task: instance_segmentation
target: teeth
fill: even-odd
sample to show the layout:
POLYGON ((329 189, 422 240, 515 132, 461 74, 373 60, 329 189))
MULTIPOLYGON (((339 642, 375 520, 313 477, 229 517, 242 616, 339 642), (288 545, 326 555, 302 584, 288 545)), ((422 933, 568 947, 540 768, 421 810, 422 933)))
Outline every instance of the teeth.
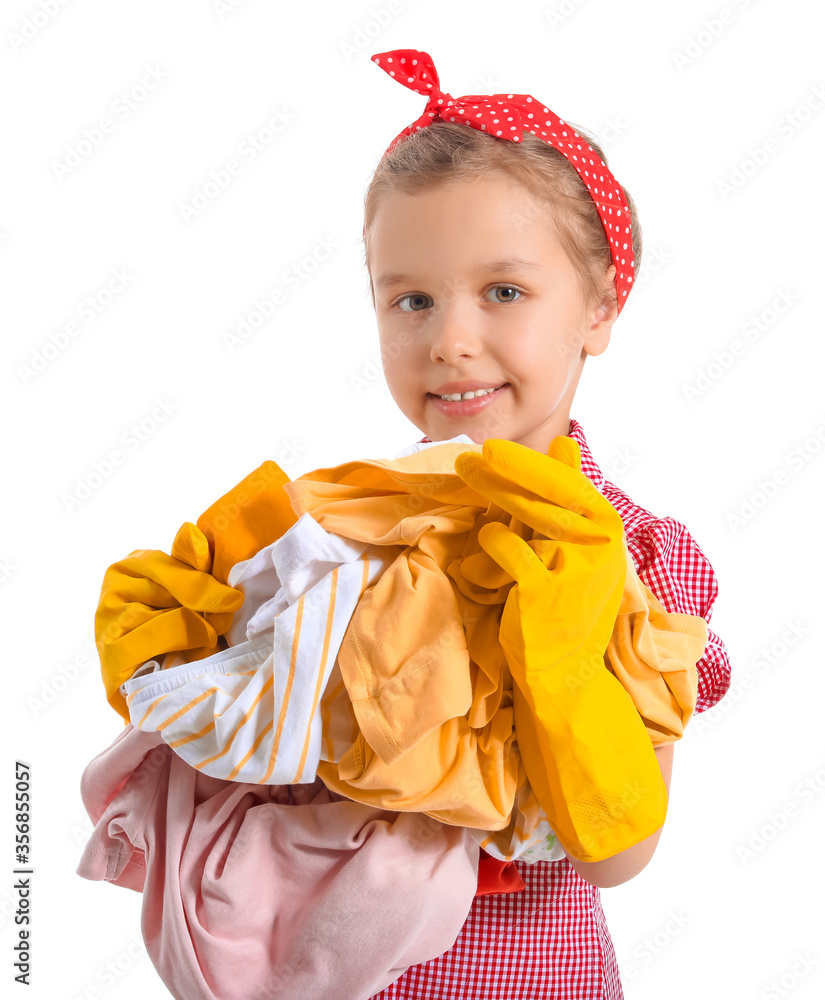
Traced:
POLYGON ((463 394, 456 393, 445 395, 441 395, 440 398, 446 401, 455 401, 471 399, 477 396, 483 396, 495 391, 501 386, 488 389, 482 389, 474 391, 469 391, 463 394))

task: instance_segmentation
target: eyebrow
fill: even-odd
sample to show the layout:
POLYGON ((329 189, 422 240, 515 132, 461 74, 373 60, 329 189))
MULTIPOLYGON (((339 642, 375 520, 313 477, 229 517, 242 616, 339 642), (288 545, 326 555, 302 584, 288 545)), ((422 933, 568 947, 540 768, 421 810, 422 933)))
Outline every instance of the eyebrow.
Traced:
MULTIPOLYGON (((475 268, 475 273, 484 272, 534 272, 542 270, 542 265, 518 256, 508 256, 480 264, 475 268)), ((412 280, 410 276, 401 272, 388 272, 379 276, 374 283, 375 290, 380 290, 398 284, 406 283, 412 280)))

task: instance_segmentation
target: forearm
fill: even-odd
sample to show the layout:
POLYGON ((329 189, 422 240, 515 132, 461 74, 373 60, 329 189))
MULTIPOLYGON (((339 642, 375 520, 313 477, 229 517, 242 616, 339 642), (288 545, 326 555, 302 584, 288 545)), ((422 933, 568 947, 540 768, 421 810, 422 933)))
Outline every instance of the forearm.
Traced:
MULTIPOLYGON (((585 880, 598 887, 605 888, 622 884, 637 875, 647 864, 654 854, 662 828, 638 843, 611 857, 595 862, 585 862, 573 857, 565 850, 566 855, 572 866, 585 880)), ((654 750, 669 797, 674 743, 669 743, 654 750)))

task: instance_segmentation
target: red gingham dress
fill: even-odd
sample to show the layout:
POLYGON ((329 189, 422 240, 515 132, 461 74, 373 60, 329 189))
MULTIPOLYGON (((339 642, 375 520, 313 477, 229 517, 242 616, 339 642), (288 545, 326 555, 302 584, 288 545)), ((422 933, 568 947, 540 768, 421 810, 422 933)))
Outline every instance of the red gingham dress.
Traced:
MULTIPOLYGON (((599 889, 582 878, 565 858, 556 862, 515 863, 526 887, 522 891, 476 896, 454 946, 437 958, 411 968, 372 1000, 620 1000, 624 997, 614 950, 603 912, 599 889)), ((705 555, 682 524, 670 517, 658 518, 634 503, 621 489, 605 479, 590 453, 580 423, 571 417, 568 433, 580 444, 582 471, 619 512, 625 526, 629 550, 640 578, 654 593, 668 611, 699 615, 709 621, 718 592, 715 574, 705 555)), ((706 649, 699 663, 696 714, 709 709, 725 695, 730 683, 730 666, 725 645, 709 628, 706 649)))

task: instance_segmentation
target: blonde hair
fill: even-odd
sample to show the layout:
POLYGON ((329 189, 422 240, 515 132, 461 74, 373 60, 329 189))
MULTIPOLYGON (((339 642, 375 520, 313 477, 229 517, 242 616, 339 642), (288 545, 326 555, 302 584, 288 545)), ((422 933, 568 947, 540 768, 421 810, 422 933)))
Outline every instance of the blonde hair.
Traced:
MULTIPOLYGON (((576 270, 583 299, 589 307, 599 302, 616 285, 607 281, 607 272, 613 263, 606 234, 593 199, 575 169, 562 153, 543 140, 524 130, 522 142, 502 141, 470 126, 436 119, 431 124, 403 139, 379 163, 369 183, 364 200, 364 241, 365 264, 370 273, 370 240, 376 213, 383 196, 394 191, 415 194, 431 186, 451 180, 489 177, 491 171, 498 171, 523 185, 548 212, 546 221, 576 270)), ((622 185, 630 211, 633 238, 634 272, 638 275, 642 250, 642 233, 634 202, 622 185)), ((606 163, 605 155, 595 139, 578 126, 573 126, 606 163)), ((371 273, 370 290, 374 297, 371 273)))

